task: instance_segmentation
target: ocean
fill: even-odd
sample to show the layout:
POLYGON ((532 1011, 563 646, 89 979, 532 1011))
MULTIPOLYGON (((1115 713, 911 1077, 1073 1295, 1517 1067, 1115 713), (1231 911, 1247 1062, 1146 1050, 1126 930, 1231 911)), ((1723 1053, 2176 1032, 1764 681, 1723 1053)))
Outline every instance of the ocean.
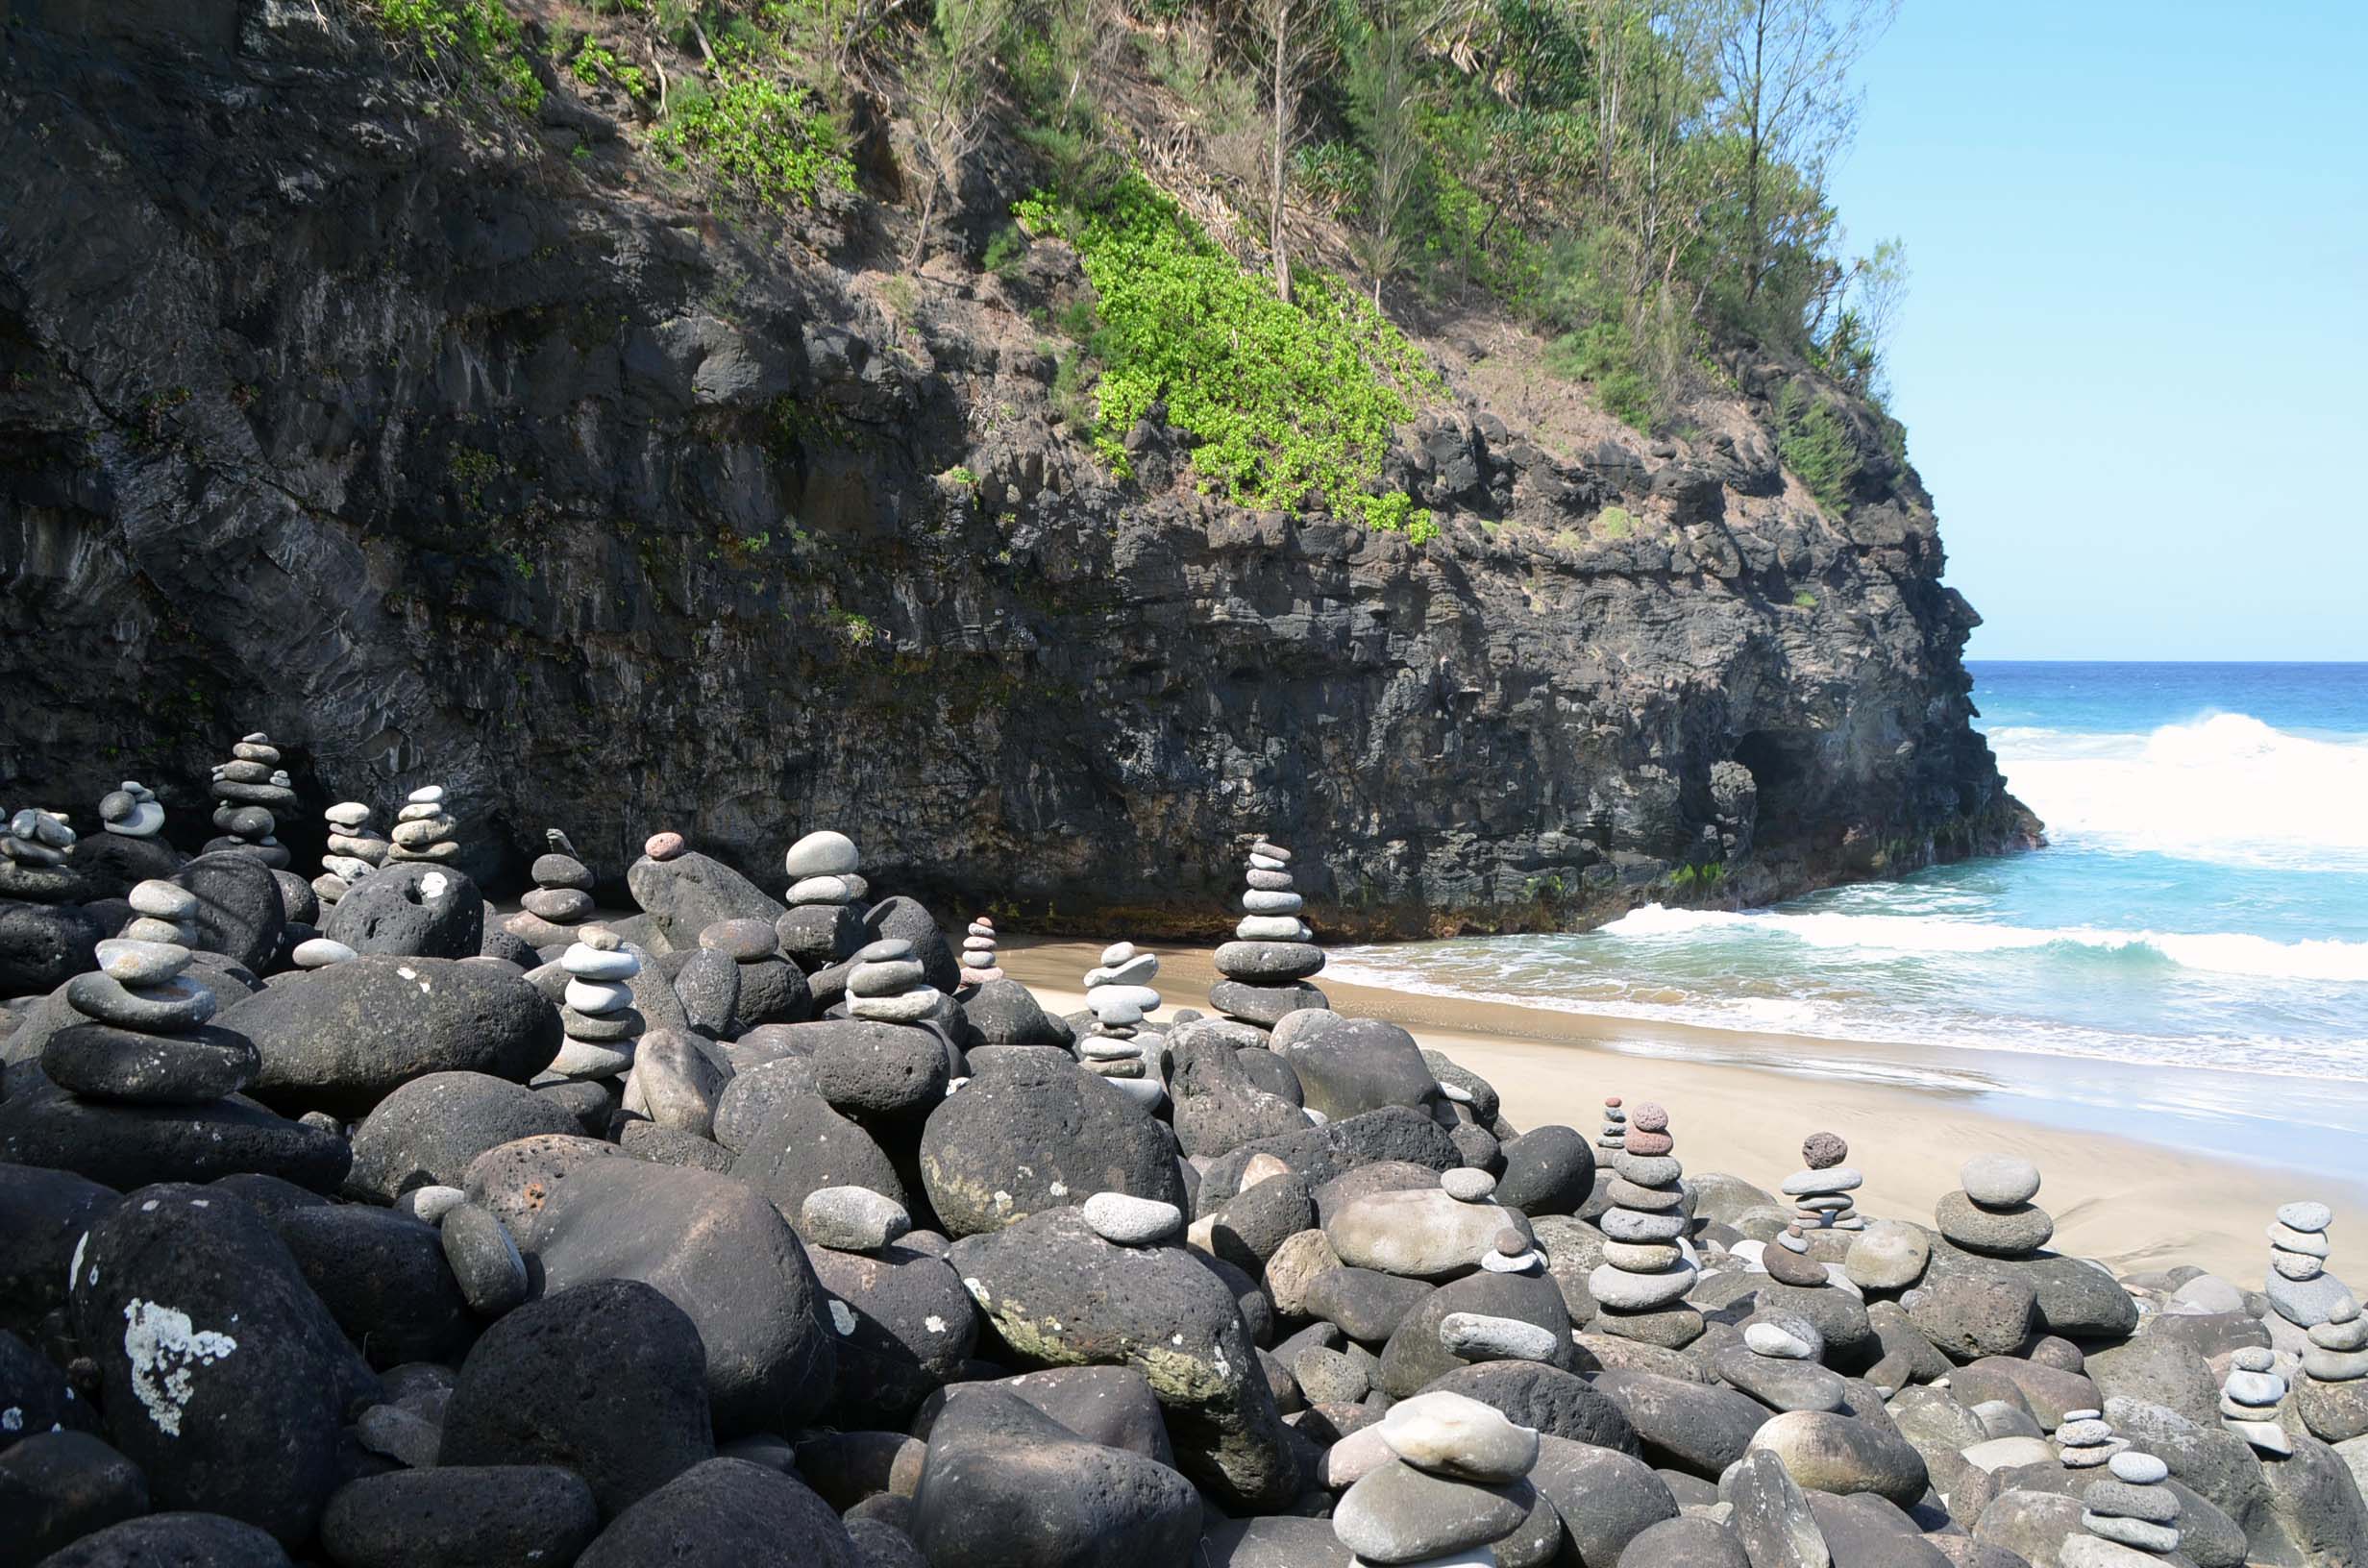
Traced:
POLYGON ((1698 1053, 1652 1030, 1622 1041, 1616 1019, 1686 1024, 1734 1041, 1736 1055, 1798 1072, 1910 1081, 2009 1101, 2018 1115, 2368 1179, 2368 665, 1973 662, 1974 702, 2010 787, 2048 825, 2048 849, 1926 870, 1902 880, 1832 890, 1765 909, 1733 912, 1646 906, 1591 934, 1472 939, 1335 949, 1326 973, 1343 981, 1602 1015, 1611 1044, 1640 1051, 1698 1053))

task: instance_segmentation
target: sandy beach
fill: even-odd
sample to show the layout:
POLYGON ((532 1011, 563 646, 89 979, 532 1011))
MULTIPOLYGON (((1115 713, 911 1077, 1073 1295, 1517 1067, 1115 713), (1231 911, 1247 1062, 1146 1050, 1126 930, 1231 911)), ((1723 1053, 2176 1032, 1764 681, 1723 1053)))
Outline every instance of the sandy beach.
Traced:
MULTIPOLYGON (((1935 1202, 1956 1187, 1958 1166, 1976 1152, 2007 1151, 2034 1159, 2045 1176, 2038 1202, 2056 1217, 2056 1248, 2097 1259, 2125 1272, 2188 1262, 2257 1288, 2267 1265, 2265 1228, 2279 1203, 2313 1196, 2335 1209, 2335 1263, 2353 1247, 2368 1249, 2368 1187, 2262 1159, 2238 1163, 2215 1147, 2184 1147, 2096 1131, 2086 1115, 2011 1115, 1980 1087, 1984 1073, 2047 1074, 2044 1058, 1948 1064, 1962 1088, 1924 1082, 1925 1072, 1887 1074, 1882 1053, 1852 1047, 1858 1065, 1802 1072, 1797 1063, 1834 1055, 1832 1045, 1343 985, 1324 975, 1317 981, 1341 1012, 1394 1020, 1495 1085, 1517 1128, 1560 1121, 1591 1132, 1603 1095, 1660 1100, 1670 1109, 1678 1154, 1691 1171, 1724 1170, 1771 1189, 1800 1165, 1800 1139, 1822 1128, 1844 1136, 1866 1183, 1858 1195, 1862 1212, 1930 1222, 1935 1202)), ((1005 938, 1000 965, 1061 1012, 1083 1007, 1079 979, 1098 957, 1096 944, 1005 938)), ((1166 1010, 1201 1006, 1215 974, 1206 949, 1158 947, 1166 1010)), ((1921 1052, 1897 1047, 1901 1063, 1921 1052)))

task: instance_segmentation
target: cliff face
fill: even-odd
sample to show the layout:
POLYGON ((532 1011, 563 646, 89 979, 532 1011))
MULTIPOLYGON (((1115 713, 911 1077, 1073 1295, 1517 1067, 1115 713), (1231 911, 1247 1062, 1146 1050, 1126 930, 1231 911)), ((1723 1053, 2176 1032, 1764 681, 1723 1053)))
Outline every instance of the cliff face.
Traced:
POLYGON ((157 787, 182 838, 203 840, 205 769, 245 729, 272 733, 308 801, 376 800, 432 778, 451 785, 484 876, 513 872, 552 823, 610 874, 666 826, 774 886, 785 843, 823 824, 853 832, 879 887, 1015 911, 1028 928, 1085 920, 1147 932, 1216 922, 1244 834, 1267 830, 1308 850, 1320 921, 1331 931, 1572 924, 1626 907, 1686 861, 1725 860, 1716 896, 1755 899, 2019 841, 2032 827, 1971 728, 1960 650, 1976 617, 1947 587, 1929 498, 1855 408, 1865 459, 1847 516, 1825 515, 1770 454, 1770 366, 1735 363, 1736 397, 1702 411, 1699 438, 1652 445, 1556 406, 1512 331, 1461 331, 1429 343, 1456 393, 1404 432, 1397 464, 1445 527, 1428 546, 1327 519, 1245 513, 1196 496, 1165 433, 1138 428, 1135 479, 1120 484, 1059 429, 1052 368, 1024 312, 1077 287, 1073 257, 1047 243, 1007 282, 941 259, 885 309, 861 203, 782 233, 739 228, 645 178, 616 126, 557 91, 531 129, 460 114, 312 0, 13 0, 0 94, 0 798, 84 813, 123 776, 157 787))

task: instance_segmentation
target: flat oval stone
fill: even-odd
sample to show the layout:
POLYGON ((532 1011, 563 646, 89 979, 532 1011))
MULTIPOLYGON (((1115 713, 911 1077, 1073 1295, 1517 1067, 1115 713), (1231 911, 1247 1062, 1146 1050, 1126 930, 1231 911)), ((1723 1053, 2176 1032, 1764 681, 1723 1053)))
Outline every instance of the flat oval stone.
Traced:
POLYGON ((1616 1175, 1606 1184, 1605 1194, 1614 1205, 1647 1213, 1666 1213, 1682 1209, 1686 1201, 1683 1189, 1674 1186, 1656 1188, 1644 1187, 1616 1175))
POLYGON ((1502 1538, 1521 1527, 1536 1500, 1527 1487, 1490 1487, 1455 1479, 1432 1476, 1400 1460, 1392 1460, 1363 1477, 1343 1495, 1332 1517, 1336 1538, 1369 1564, 1418 1563, 1502 1538))
POLYGON ((178 976, 190 963, 190 950, 183 944, 118 939, 98 942, 95 951, 101 972, 126 986, 137 987, 161 984, 178 976))
POLYGON ((579 979, 608 981, 629 979, 639 972, 639 961, 635 955, 622 949, 601 950, 580 942, 570 945, 561 957, 560 964, 565 972, 579 979))
POLYGON ((1540 1445, 1536 1430, 1517 1425, 1495 1408, 1463 1394, 1443 1390, 1415 1396, 1393 1405, 1380 1423, 1380 1438, 1393 1454, 1421 1470, 1481 1482, 1509 1482, 1525 1477, 1537 1460, 1540 1445))
POLYGON ((1780 1189, 1784 1194, 1797 1196, 1821 1196, 1850 1192, 1862 1185, 1862 1173, 1846 1165, 1800 1172, 1787 1179, 1780 1189))
POLYGON ((1746 1318, 1742 1326, 1743 1342, 1754 1354, 1781 1359, 1816 1360, 1821 1359, 1824 1343, 1822 1332, 1813 1323, 1798 1314, 1777 1311, 1764 1311, 1746 1318))
POLYGON ((135 913, 158 919, 179 922, 190 919, 198 913, 199 901, 193 893, 173 882, 161 880, 147 880, 135 885, 127 899, 135 913))
POLYGON ((613 952, 621 949, 622 940, 614 931, 603 925, 581 927, 577 934, 577 942, 583 946, 602 952, 613 952))
POLYGON ((615 1011, 629 1005, 631 999, 631 991, 625 985, 597 980, 570 979, 566 985, 564 996, 566 1006, 580 1013, 596 1016, 615 1011))
MULTIPOLYGON (((2265 1229, 2265 1235, 2275 1248, 2322 1259, 2330 1256, 2331 1246, 2324 1233, 2298 1230, 2281 1223, 2274 1223, 2265 1229)), ((101 943, 103 963, 105 944, 101 943)))
POLYGON ((847 1003, 850 1016, 874 1021, 906 1023, 917 1022, 935 1012, 943 1000, 943 993, 925 984, 891 996, 851 995, 847 1003))
POLYGON ((925 981, 925 967, 917 960, 858 962, 848 974, 847 989, 849 995, 862 997, 897 996, 925 981))
POLYGON ((1090 1196, 1082 1206, 1082 1214, 1089 1226, 1104 1239, 1122 1245, 1137 1246, 1156 1244, 1182 1232, 1184 1221, 1181 1210, 1174 1204, 1115 1191, 1102 1191, 1090 1196))
POLYGON ((358 956, 355 949, 343 943, 321 937, 314 937, 298 943, 291 953, 292 960, 302 968, 318 968, 352 960, 358 956))
POLYGON ((843 875, 856 871, 860 866, 860 853, 854 843, 845 833, 825 829, 806 834, 793 844, 784 855, 784 870, 793 878, 826 875, 843 875))
POLYGON ((177 1037, 139 1033, 100 1024, 79 1024, 59 1031, 45 1042, 39 1059, 43 1074, 53 1083, 86 1099, 146 1105, 205 1105, 239 1091, 260 1072, 259 1053, 246 1037, 220 1028, 200 1028, 177 1037))
POLYGON ((858 964, 878 964, 903 961, 913 959, 915 955, 911 942, 899 938, 886 938, 867 943, 851 955, 851 962, 858 964))
POLYGON ((584 890, 566 887, 539 887, 529 891, 520 899, 522 908, 541 919, 559 923, 572 923, 591 914, 595 906, 592 896, 584 890))
POLYGON ((447 793, 443 785, 427 785, 409 792, 406 802, 412 805, 439 805, 445 800, 447 793))
POLYGON ((802 877, 785 891, 784 901, 793 906, 815 905, 842 905, 851 901, 854 894, 848 879, 835 875, 802 877))
POLYGON ((798 1230, 810 1242, 841 1251, 867 1252, 883 1247, 911 1231, 911 1217, 902 1206, 888 1196, 855 1185, 818 1188, 808 1194, 801 1207, 798 1230))
POLYGON ((2120 1481, 2139 1485, 2157 1484, 2165 1480, 2169 1473, 2166 1461, 2154 1455, 2134 1450, 2128 1450, 2114 1456, 2109 1462, 2111 1473, 2120 1481))
POLYGON ((1668 1130, 1668 1115, 1666 1110, 1656 1102, 1640 1102, 1629 1110, 1628 1121, 1631 1127, 1639 1131, 1661 1132, 1668 1130))
POLYGON ((1099 958, 1099 965, 1105 968, 1114 967, 1127 962, 1137 956, 1137 948, 1132 943, 1121 942, 1105 947, 1099 958))
POLYGON ((1241 906, 1246 913, 1259 915, 1295 915, 1304 907, 1303 895, 1291 892, 1253 890, 1245 891, 1241 898, 1241 906))
POLYGON ((186 978, 177 978, 157 986, 130 989, 104 973, 88 972, 74 976, 67 984, 66 1001, 77 1013, 105 1024, 147 1034, 173 1034, 192 1029, 213 1017, 218 1002, 213 992, 186 978))
POLYGON ((678 857, 686 851, 687 842, 679 832, 660 831, 645 840, 644 853, 651 860, 664 862, 678 857))
POLYGON ((1442 1346, 1451 1354, 1468 1360, 1512 1360, 1542 1362, 1551 1360, 1559 1348, 1555 1334, 1541 1325, 1498 1315, 1460 1311, 1447 1313, 1440 1320, 1439 1335, 1442 1346))
POLYGON ((1588 1276, 1589 1290, 1598 1303, 1620 1311, 1639 1311, 1660 1307, 1684 1296, 1696 1280, 1696 1271, 1688 1265, 1658 1274, 1631 1273, 1607 1263, 1599 1265, 1588 1276))
POLYGON ((2332 1215, 2331 1208, 2323 1203, 2302 1201, 2283 1204, 2277 1212, 2276 1217, 2280 1223, 2295 1230, 2309 1232, 2324 1232, 2331 1225, 2332 1215))
POLYGON ((2004 1154, 1985 1154, 1969 1159, 1960 1169, 1961 1188, 1976 1202, 1989 1208, 2010 1208, 2030 1202, 2040 1188, 2042 1179, 2036 1165, 2027 1159, 2004 1154))
POLYGON ((355 801, 333 803, 324 811, 324 817, 327 821, 339 827, 351 829, 367 823, 371 814, 370 807, 365 803, 355 801))
POLYGON ((1638 1242, 1672 1241, 1683 1235, 1689 1221, 1682 1213, 1675 1213, 1659 1214, 1643 1213, 1616 1208, 1605 1213, 1598 1221, 1598 1227, 1606 1237, 1616 1240, 1638 1242))
POLYGON ((1458 1168, 1443 1173, 1440 1186, 1451 1196, 1463 1202, 1480 1202, 1492 1195, 1497 1184, 1495 1177, 1485 1170, 1468 1168, 1458 1168))

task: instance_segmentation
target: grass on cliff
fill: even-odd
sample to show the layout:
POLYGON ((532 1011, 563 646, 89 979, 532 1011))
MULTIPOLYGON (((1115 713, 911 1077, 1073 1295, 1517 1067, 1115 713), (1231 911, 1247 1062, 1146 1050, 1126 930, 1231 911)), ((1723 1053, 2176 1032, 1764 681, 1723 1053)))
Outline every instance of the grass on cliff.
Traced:
POLYGON ((450 88, 465 85, 473 72, 482 75, 505 104, 525 115, 539 111, 545 95, 520 24, 503 0, 367 0, 382 26, 393 37, 416 52, 432 73, 450 88))
POLYGON ((1122 476, 1130 470, 1122 437, 1157 404, 1165 404, 1166 422, 1194 437, 1193 462, 1204 484, 1238 504, 1295 512, 1316 503, 1381 529, 1409 531, 1418 544, 1437 534, 1436 522, 1402 492, 1377 494, 1393 427, 1412 417, 1421 396, 1438 379, 1399 331, 1363 301, 1311 268, 1296 275, 1291 300, 1280 299, 1267 275, 1247 271, 1141 176, 1129 174, 1089 210, 1066 206, 1044 192, 1018 205, 1018 215, 1032 233, 1062 236, 1075 246, 1098 301, 1090 348, 1100 363, 1093 435, 1099 453, 1122 476))

